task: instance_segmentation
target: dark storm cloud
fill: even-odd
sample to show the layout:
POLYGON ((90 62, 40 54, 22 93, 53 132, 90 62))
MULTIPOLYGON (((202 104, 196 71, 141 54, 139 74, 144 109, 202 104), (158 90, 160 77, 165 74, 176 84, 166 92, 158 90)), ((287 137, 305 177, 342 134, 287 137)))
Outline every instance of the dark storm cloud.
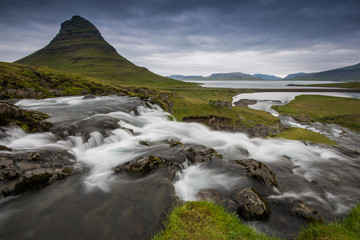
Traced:
MULTIPOLYGON (((224 0, 220 1, 202 0, 195 1, 191 0, 176 1, 172 0, 88 1, 72 1, 68 0, 58 1, 27 1, 23 0, 7 1, 0 0, 0 29, 3 34, 0 38, 0 49, 3 55, 11 54, 9 46, 13 43, 16 47, 17 53, 26 52, 25 49, 34 50, 25 46, 30 38, 34 49, 47 44, 58 31, 60 23, 76 14, 81 15, 95 24, 100 30, 105 38, 116 47, 118 51, 131 59, 141 59, 153 54, 175 54, 181 52, 187 52, 228 53, 240 51, 256 51, 262 54, 273 53, 280 51, 303 51, 314 48, 326 51, 333 50, 360 49, 360 1, 356 0, 313 0, 309 1, 289 0, 224 0)), ((349 56, 348 61, 354 59, 349 56)))

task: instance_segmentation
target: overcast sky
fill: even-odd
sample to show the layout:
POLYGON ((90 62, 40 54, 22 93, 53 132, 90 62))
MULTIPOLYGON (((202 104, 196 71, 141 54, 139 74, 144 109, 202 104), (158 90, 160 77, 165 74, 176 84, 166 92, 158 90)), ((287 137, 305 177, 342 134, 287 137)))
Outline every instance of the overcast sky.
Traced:
POLYGON ((80 15, 94 24, 100 31, 105 39, 123 56, 139 66, 143 66, 160 75, 180 74, 185 75, 209 75, 213 73, 227 72, 262 73, 282 76, 297 72, 316 72, 360 63, 360 0, 125 0, 88 0, 84 1, 66 0, 0 0, 0 61, 13 62, 47 45, 58 32, 62 22, 69 19, 74 15, 80 15))

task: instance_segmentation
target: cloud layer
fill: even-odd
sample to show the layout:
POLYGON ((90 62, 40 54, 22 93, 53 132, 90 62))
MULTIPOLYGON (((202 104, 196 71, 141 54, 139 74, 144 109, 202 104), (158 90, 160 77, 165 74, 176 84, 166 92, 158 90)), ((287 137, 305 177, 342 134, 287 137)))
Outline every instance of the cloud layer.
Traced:
POLYGON ((197 74, 208 75, 215 72, 223 72, 240 71, 248 73, 265 73, 283 76, 289 73, 319 71, 354 64, 360 62, 360 0, 319 0, 315 1, 301 0, 225 0, 221 1, 209 0, 189 0, 175 1, 171 0, 93 1, 61 1, 41 0, 35 1, 14 0, 0 2, 0 61, 14 61, 31 53, 46 45, 59 31, 60 23, 68 19, 73 15, 80 15, 89 20, 99 29, 106 40, 116 48, 119 53, 137 65, 144 66, 155 72, 163 75, 178 74, 197 74))

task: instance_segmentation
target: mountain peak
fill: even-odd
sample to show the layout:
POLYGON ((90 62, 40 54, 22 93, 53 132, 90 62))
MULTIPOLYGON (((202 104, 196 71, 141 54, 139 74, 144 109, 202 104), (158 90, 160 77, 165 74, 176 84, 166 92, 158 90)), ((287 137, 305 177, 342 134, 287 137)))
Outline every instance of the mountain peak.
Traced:
POLYGON ((99 31, 91 22, 81 17, 81 16, 76 15, 71 18, 71 19, 66 21, 61 24, 61 28, 59 32, 55 37, 50 43, 55 43, 59 41, 67 40, 80 39, 104 40, 99 31))

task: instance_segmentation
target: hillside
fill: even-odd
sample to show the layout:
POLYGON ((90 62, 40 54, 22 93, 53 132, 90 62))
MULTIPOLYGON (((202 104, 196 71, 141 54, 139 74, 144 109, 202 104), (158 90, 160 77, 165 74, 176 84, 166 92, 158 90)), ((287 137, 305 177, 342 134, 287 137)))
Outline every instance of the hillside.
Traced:
POLYGON ((77 74, 68 73, 43 67, 39 67, 29 66, 21 64, 0 62, 0 99, 19 98, 40 98, 60 96, 93 94, 97 95, 110 94, 120 94, 121 92, 125 93, 125 90, 102 83, 93 78, 81 76, 77 74))
POLYGON ((104 80, 109 83, 128 85, 155 86, 160 86, 164 84, 169 85, 187 85, 185 83, 160 76, 151 72, 146 68, 137 66, 118 54, 116 50, 103 38, 101 34, 95 26, 87 20, 79 16, 74 16, 61 24, 61 28, 59 32, 49 44, 43 48, 17 61, 18 63, 35 66, 43 66, 59 70, 71 72, 104 80))
POLYGON ((360 80, 360 63, 358 64, 346 67, 315 73, 307 74, 299 76, 296 76, 290 79, 294 80, 345 80, 360 80))

